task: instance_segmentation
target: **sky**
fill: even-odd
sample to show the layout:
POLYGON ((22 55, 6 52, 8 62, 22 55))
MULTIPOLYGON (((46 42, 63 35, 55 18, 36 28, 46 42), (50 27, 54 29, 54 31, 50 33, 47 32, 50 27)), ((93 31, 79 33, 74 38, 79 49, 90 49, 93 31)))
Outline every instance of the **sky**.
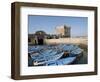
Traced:
POLYGON ((37 32, 35 31, 40 31, 41 30, 47 33, 48 34, 55 34, 55 30, 56 26, 65 25, 72 27, 71 28, 71 35, 72 37, 77 36, 87 36, 88 32, 87 34, 88 30, 88 18, 86 17, 77 17, 63 16, 45 16, 39 15, 41 16, 37 15, 29 15, 28 18, 28 33, 31 34, 37 32))

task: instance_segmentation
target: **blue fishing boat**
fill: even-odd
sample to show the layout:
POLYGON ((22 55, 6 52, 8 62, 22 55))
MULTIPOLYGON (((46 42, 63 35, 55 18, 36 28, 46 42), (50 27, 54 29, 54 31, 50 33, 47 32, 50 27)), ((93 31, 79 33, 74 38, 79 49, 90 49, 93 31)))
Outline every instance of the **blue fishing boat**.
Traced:
POLYGON ((59 44, 61 45, 51 46, 47 45, 49 46, 42 46, 38 47, 40 46, 34 46, 36 47, 33 46, 29 47, 29 58, 28 62, 29 60, 29 65, 34 66, 50 66, 57 65, 55 66, 60 65, 67 65, 73 63, 77 58, 78 57, 82 55, 83 51, 84 50, 80 48, 76 45, 68 44, 59 44))

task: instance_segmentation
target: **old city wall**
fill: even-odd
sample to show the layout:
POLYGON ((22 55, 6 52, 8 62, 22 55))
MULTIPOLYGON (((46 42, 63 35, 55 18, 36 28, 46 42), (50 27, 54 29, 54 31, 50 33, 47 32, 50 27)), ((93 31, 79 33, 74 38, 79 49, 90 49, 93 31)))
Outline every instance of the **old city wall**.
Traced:
POLYGON ((48 44, 57 44, 61 43, 72 44, 87 44, 88 40, 87 42, 87 38, 60 38, 58 39, 45 39, 45 43, 48 44))

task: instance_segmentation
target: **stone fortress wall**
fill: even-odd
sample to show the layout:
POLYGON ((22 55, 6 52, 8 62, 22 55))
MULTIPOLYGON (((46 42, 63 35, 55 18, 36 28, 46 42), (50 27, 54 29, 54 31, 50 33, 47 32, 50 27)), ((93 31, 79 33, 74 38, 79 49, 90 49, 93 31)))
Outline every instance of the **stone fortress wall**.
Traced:
POLYGON ((46 39, 44 40, 45 44, 58 44, 62 43, 63 44, 83 44, 87 45, 88 41, 88 39, 86 38, 61 38, 57 39, 46 39))
POLYGON ((47 32, 41 31, 41 30, 36 32, 33 34, 29 34, 28 37, 28 44, 30 44, 35 45, 33 44, 37 45, 50 44, 86 44, 87 45, 88 40, 87 36, 79 36, 71 37, 71 27, 70 27, 66 25, 60 25, 62 26, 57 26, 55 30, 56 32, 57 33, 53 35, 52 33, 51 35, 46 33, 47 32))

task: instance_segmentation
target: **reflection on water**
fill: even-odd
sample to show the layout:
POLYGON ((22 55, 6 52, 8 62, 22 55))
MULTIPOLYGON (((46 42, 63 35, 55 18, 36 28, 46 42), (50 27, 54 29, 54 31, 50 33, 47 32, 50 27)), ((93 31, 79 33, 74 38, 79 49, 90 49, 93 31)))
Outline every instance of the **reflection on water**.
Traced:
POLYGON ((89 62, 87 60, 88 56, 87 52, 84 51, 83 54, 83 56, 81 57, 72 64, 87 64, 89 62))

